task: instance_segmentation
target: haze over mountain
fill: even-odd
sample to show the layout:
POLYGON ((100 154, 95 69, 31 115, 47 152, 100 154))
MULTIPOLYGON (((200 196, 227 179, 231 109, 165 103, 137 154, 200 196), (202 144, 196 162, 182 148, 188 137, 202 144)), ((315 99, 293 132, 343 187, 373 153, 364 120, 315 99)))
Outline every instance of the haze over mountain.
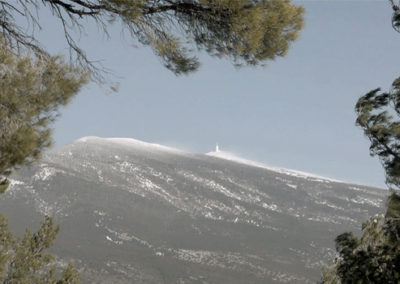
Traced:
POLYGON ((61 229, 53 250, 62 264, 73 260, 81 270, 82 283, 310 283, 318 281, 322 265, 334 255, 334 239, 337 234, 349 230, 356 231, 369 216, 381 213, 387 192, 377 188, 351 184, 296 171, 271 167, 221 151, 211 152, 206 155, 189 153, 160 145, 147 143, 133 139, 84 137, 59 149, 45 153, 40 161, 15 173, 9 190, 0 197, 1 212, 9 218, 11 227, 20 232, 33 223, 38 224, 45 214, 54 217, 61 229))

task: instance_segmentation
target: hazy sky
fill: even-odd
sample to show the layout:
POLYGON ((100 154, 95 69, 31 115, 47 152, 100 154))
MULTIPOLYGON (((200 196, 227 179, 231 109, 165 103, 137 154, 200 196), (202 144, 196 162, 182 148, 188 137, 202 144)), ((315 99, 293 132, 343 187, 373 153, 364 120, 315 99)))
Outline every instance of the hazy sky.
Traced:
MULTIPOLYGON (((266 68, 249 68, 235 69, 228 61, 211 58, 204 54, 200 55, 202 66, 197 73, 187 76, 177 77, 164 68, 150 50, 144 47, 134 48, 129 40, 121 38, 117 25, 112 31, 112 38, 108 40, 97 33, 96 29, 89 25, 88 36, 81 39, 81 44, 92 60, 100 60, 119 77, 120 87, 118 93, 107 95, 93 83, 85 88, 72 103, 62 111, 62 115, 54 125, 54 139, 58 147, 83 136, 118 137, 128 137, 182 148, 190 152, 203 153, 213 150, 216 142, 225 150, 271 165, 301 170, 339 179, 366 184, 383 186, 384 176, 378 160, 369 156, 369 142, 355 125, 354 106, 358 97, 377 87, 388 89, 393 80, 400 74, 400 35, 391 28, 391 8, 387 1, 296 1, 306 8, 306 25, 301 34, 300 39, 293 44, 287 56, 269 63, 266 68)), ((41 36, 45 44, 53 51, 65 52, 59 26, 48 16, 42 16, 45 32, 41 36)))

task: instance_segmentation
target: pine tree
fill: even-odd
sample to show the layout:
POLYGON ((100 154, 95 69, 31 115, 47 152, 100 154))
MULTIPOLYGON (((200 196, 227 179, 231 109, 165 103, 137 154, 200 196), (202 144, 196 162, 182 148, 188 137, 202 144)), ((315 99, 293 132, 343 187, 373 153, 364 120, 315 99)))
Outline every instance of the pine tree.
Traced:
POLYGON ((60 57, 35 58, 14 53, 5 40, 0 37, 0 162, 0 192, 4 191, 8 185, 7 177, 14 168, 31 162, 39 157, 42 150, 51 144, 51 131, 48 125, 56 118, 58 109, 70 101, 87 81, 88 77, 84 71, 69 64, 64 63, 60 57))
POLYGON ((93 20, 106 35, 110 25, 116 22, 120 23, 134 41, 150 47, 161 59, 164 65, 176 74, 182 74, 194 71, 198 68, 199 63, 193 52, 194 49, 203 50, 212 55, 231 59, 237 66, 262 64, 266 61, 285 55, 291 42, 295 40, 303 24, 303 8, 292 4, 289 0, 126 0, 19 0, 15 1, 0 1, 0 28, 5 37, 13 47, 23 47, 43 56, 47 55, 46 51, 36 39, 34 32, 41 28, 37 12, 42 8, 48 8, 63 25, 66 40, 77 60, 84 67, 94 71, 93 65, 74 39, 74 31, 84 35, 87 20, 93 20), (26 19, 26 25, 22 24, 21 19, 26 19), (31 29, 27 31, 24 27, 29 25, 31 29), (19 21, 15 20, 17 14, 19 21))
POLYGON ((60 228, 54 225, 53 220, 49 217, 45 218, 37 232, 31 233, 28 229, 22 237, 16 237, 9 231, 6 219, 0 214, 0 279, 3 283, 18 284, 30 283, 57 284, 70 284, 79 283, 79 272, 70 264, 61 272, 57 274, 56 267, 51 262, 55 259, 52 255, 45 252, 53 243, 60 228))
POLYGON ((363 129, 365 134, 371 142, 370 151, 371 155, 379 157, 385 171, 387 184, 390 190, 390 194, 388 198, 385 215, 372 218, 362 225, 363 234, 360 238, 349 232, 339 235, 335 240, 338 255, 332 265, 323 272, 322 283, 400 283, 400 196, 398 192, 400 188, 400 77, 393 82, 390 92, 381 92, 377 89, 371 91, 359 99, 355 108, 357 115, 356 124, 363 129))
MULTIPOLYGON (((372 90, 358 99, 355 109, 357 116, 356 125, 363 129, 365 136, 371 141, 370 150, 370 156, 378 156, 385 171, 386 183, 389 188, 389 194, 386 206, 386 212, 384 216, 372 217, 362 225, 362 237, 357 237, 351 232, 347 232, 340 235, 335 239, 337 255, 334 263, 324 269, 321 282, 328 283, 400 283, 400 77, 393 82, 391 90, 387 92, 381 92, 380 88, 372 90)), ((400 9, 394 0, 389 0, 393 10, 392 23, 393 29, 400 32, 400 9)))
MULTIPOLYGON (((51 144, 51 132, 49 125, 56 118, 59 107, 68 103, 71 99, 88 80, 88 74, 81 69, 65 63, 60 57, 33 57, 15 52, 0 34, 0 194, 6 190, 9 184, 8 176, 15 168, 29 163, 38 158, 43 150, 51 144)), ((52 244, 59 229, 50 217, 45 217, 37 233, 31 233, 28 229, 23 237, 17 238, 12 235, 8 228, 6 219, 0 214, 0 280, 4 283, 79 283, 79 274, 71 264, 57 276, 56 269, 52 264, 53 256, 45 252, 52 244)))

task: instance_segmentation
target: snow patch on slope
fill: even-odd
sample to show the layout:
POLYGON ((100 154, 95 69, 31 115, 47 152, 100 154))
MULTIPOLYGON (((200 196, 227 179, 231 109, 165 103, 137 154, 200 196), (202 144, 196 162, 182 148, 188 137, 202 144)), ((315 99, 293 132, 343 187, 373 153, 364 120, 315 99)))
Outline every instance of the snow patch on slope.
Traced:
POLYGON ((55 174, 60 173, 64 173, 66 172, 60 169, 57 169, 46 164, 40 164, 41 170, 36 173, 33 177, 34 180, 40 180, 45 181, 54 176, 55 174))

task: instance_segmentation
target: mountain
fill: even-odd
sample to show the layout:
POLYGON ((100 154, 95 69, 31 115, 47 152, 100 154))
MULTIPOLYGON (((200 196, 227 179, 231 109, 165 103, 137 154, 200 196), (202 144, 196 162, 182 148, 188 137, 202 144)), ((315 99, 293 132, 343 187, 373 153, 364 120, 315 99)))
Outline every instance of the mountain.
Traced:
POLYGON ((382 212, 387 192, 377 188, 345 183, 300 172, 270 167, 223 152, 212 152, 207 155, 187 153, 180 150, 130 139, 85 137, 63 147, 46 153, 40 161, 15 173, 9 190, 0 197, 1 212, 9 218, 11 228, 20 233, 27 227, 36 228, 45 214, 53 216, 61 228, 53 250, 62 266, 67 261, 74 261, 81 271, 82 283, 312 283, 319 279, 321 267, 334 256, 334 237, 347 230, 357 231, 368 217, 382 212))

